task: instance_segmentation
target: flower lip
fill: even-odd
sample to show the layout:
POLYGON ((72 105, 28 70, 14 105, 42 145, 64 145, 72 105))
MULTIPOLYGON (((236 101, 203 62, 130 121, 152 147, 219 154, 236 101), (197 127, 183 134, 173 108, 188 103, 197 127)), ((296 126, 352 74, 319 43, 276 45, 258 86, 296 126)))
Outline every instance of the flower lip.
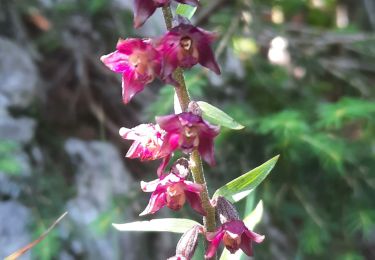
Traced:
POLYGON ((235 252, 240 248, 241 240, 241 236, 237 235, 239 234, 231 233, 230 231, 226 231, 224 234, 223 239, 224 246, 233 254, 235 252))
POLYGON ((184 50, 189 51, 191 48, 193 43, 191 38, 189 36, 186 36, 182 37, 180 41, 180 45, 184 50))
POLYGON ((253 255, 252 245, 252 241, 259 243, 264 240, 264 236, 258 234, 254 232, 249 230, 241 220, 232 220, 221 225, 216 232, 207 232, 206 237, 210 244, 204 258, 211 258, 215 253, 218 248, 221 241, 223 241, 225 247, 232 253, 233 253, 240 249, 249 256, 253 255))
POLYGON ((184 186, 180 183, 176 183, 178 184, 171 185, 167 187, 166 194, 167 194, 166 199, 166 205, 171 209, 176 211, 182 208, 186 201, 186 197, 184 189, 184 186))

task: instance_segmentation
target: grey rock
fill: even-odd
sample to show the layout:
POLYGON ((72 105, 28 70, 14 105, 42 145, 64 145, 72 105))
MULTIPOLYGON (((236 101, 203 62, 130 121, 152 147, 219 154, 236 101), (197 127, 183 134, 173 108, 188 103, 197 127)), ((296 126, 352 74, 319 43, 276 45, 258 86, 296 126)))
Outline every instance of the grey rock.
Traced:
POLYGON ((2 172, 0 172, 0 195, 4 196, 8 196, 12 198, 16 198, 19 197, 20 194, 22 189, 20 185, 16 182, 12 180, 9 177, 6 173, 2 172))
POLYGON ((130 176, 124 166, 121 158, 116 148, 109 143, 97 141, 91 141, 87 142, 76 139, 69 139, 65 144, 65 149, 76 166, 78 171, 76 183, 78 188, 78 197, 84 198, 90 196, 97 206, 99 210, 101 210, 106 207, 114 195, 125 194, 129 188, 129 182, 130 176))
MULTIPOLYGON (((9 201, 5 202, 0 202, 0 243, 1 247, 0 254, 0 259, 3 259, 7 256, 13 253, 26 245, 31 242, 31 236, 27 228, 28 225, 32 219, 30 210, 18 202, 14 201, 9 201)), ((31 259, 30 251, 21 257, 24 260, 31 259)))
POLYGON ((224 67, 224 71, 227 73, 233 73, 237 78, 242 79, 245 77, 246 70, 245 72, 244 66, 239 58, 234 53, 233 49, 229 48, 227 48, 226 55, 226 61, 224 67))
POLYGON ((13 141, 20 144, 24 144, 29 143, 32 139, 34 135, 34 131, 37 123, 33 119, 24 117, 20 118, 13 118, 10 116, 3 112, 0 118, 0 139, 4 140, 13 141))
POLYGON ((37 90, 38 74, 37 69, 30 56, 23 48, 4 38, 0 38, 0 98, 2 105, 24 108, 28 106, 37 95, 37 90), (4 103, 4 97, 8 101, 4 103))
MULTIPOLYGON (((130 176, 124 166, 118 151, 114 146, 106 142, 92 141, 82 141, 78 139, 68 139, 65 144, 65 150, 75 165, 77 170, 76 176, 77 196, 67 203, 67 208, 71 222, 71 225, 66 226, 76 239, 72 241, 70 246, 72 251, 78 255, 87 255, 88 259, 118 259, 118 247, 120 243, 121 252, 130 252, 135 250, 129 233, 120 239, 118 232, 112 229, 105 234, 96 234, 92 229, 92 225, 101 215, 109 212, 113 206, 113 199, 118 195, 123 195, 129 192, 129 186, 131 182, 130 176)), ((128 254, 126 259, 137 259, 128 254)))
POLYGON ((65 251, 62 251, 59 255, 59 260, 73 260, 75 259, 72 255, 65 251))

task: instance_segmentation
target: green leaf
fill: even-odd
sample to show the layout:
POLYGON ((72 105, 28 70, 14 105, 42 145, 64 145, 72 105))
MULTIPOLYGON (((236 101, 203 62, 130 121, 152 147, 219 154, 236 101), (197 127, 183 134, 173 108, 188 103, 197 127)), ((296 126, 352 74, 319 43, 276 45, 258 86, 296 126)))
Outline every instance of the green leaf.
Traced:
POLYGON ((262 200, 260 200, 254 210, 243 219, 245 220, 243 220, 247 228, 251 230, 261 221, 263 214, 263 209, 264 209, 262 200))
MULTIPOLYGON (((255 209, 249 214, 243 220, 247 228, 251 230, 259 223, 262 217, 263 213, 263 202, 264 201, 260 200, 257 205, 255 209)), ((225 247, 221 256, 219 260, 238 260, 247 259, 244 253, 240 250, 238 250, 235 254, 231 254, 225 247)))
POLYGON ((199 224, 198 222, 191 220, 187 219, 167 218, 162 219, 153 219, 149 221, 140 221, 122 224, 112 224, 117 230, 122 231, 148 232, 164 232, 183 233, 185 232, 194 226, 199 224))
POLYGON ((215 124, 226 127, 230 129, 239 130, 244 128, 245 127, 234 120, 234 119, 224 112, 216 107, 202 101, 197 102, 203 113, 203 118, 212 123, 215 124))
POLYGON ((214 197, 221 196, 225 197, 225 198, 234 203, 239 201, 244 198, 252 192, 268 175, 271 171, 275 165, 279 157, 279 154, 268 161, 254 169, 244 174, 228 183, 220 188, 215 192, 214 197))
POLYGON ((191 19, 195 13, 197 9, 197 7, 189 6, 191 5, 182 4, 178 4, 178 5, 176 9, 176 14, 179 15, 183 16, 189 19, 191 19))

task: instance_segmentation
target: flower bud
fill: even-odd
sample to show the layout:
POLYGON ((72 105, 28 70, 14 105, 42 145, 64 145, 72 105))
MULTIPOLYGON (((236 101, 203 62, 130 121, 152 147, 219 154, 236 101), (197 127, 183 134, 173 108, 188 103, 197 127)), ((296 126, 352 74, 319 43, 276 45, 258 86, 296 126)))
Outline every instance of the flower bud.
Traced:
POLYGON ((240 220, 239 215, 236 209, 233 204, 223 197, 221 196, 220 196, 213 201, 213 206, 216 207, 216 219, 220 221, 220 225, 233 220, 240 220))
POLYGON ((196 225, 190 229, 183 234, 180 239, 177 245, 176 250, 176 255, 173 257, 168 259, 184 260, 188 260, 192 259, 198 244, 198 236, 201 231, 202 231, 202 227, 200 225, 196 225))
POLYGON ((188 176, 189 172, 189 162, 185 157, 184 159, 183 157, 179 159, 172 165, 171 170, 170 172, 176 175, 182 177, 180 178, 185 178, 188 176))
POLYGON ((193 101, 191 101, 188 106, 188 110, 186 111, 193 113, 193 114, 198 116, 202 116, 202 111, 197 102, 193 101))

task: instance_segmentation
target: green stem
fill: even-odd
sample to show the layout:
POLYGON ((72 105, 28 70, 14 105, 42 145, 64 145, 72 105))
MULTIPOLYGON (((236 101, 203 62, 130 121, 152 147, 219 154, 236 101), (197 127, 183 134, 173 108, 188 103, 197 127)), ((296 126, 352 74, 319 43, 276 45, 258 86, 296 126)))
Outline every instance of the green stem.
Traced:
MULTIPOLYGON (((204 189, 201 193, 201 198, 203 207, 208 215, 204 219, 204 223, 206 230, 211 232, 215 230, 216 225, 215 214, 215 210, 211 205, 206 182, 205 180, 201 158, 197 150, 194 150, 191 154, 190 158, 191 166, 190 166, 194 181, 195 182, 203 185, 204 189)), ((175 88, 176 94, 178 98, 182 111, 186 111, 191 100, 188 92, 186 86, 182 68, 178 68, 174 73, 174 77, 178 84, 175 88)), ((172 23, 173 17, 170 6, 166 6, 162 8, 163 12, 164 19, 168 30, 172 29, 172 23)))

